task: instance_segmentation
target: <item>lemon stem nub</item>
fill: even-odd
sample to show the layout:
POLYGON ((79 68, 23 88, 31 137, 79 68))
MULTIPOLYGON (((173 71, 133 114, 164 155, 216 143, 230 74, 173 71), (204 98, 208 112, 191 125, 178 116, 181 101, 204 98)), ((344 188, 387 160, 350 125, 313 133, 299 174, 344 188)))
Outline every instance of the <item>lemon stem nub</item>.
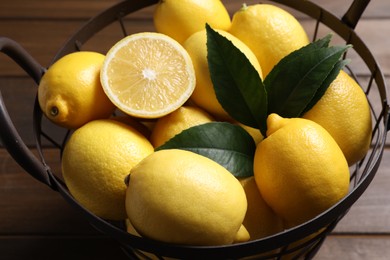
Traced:
POLYGON ((59 109, 55 106, 54 106, 50 108, 50 114, 52 117, 56 117, 59 113, 59 109))

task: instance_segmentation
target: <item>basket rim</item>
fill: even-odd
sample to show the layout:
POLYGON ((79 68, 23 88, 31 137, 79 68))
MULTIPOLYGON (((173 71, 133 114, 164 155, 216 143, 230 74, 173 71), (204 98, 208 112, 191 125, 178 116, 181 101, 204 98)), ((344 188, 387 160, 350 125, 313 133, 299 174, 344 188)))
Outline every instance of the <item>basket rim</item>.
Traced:
MULTIPOLYGON (((270 236, 263 238, 231 245, 215 246, 198 246, 176 245, 159 242, 148 239, 135 236, 126 232, 112 224, 105 221, 88 212, 88 216, 91 220, 92 224, 98 229, 113 236, 126 247, 134 247, 141 250, 149 251, 153 246, 153 253, 161 254, 165 256, 178 257, 184 254, 196 257, 213 256, 223 256, 236 257, 249 256, 255 254, 267 252, 274 249, 282 247, 315 232, 320 228, 324 227, 334 222, 334 226, 349 209, 356 200, 361 196, 372 180, 379 166, 386 138, 386 130, 377 136, 379 145, 376 149, 380 152, 374 154, 371 159, 373 162, 372 168, 366 170, 370 172, 351 190, 349 194, 333 206, 316 217, 302 224, 270 236), (238 247, 241 253, 236 252, 238 247), (263 250, 258 250, 260 246, 263 250)), ((345 24, 338 18, 329 12, 317 5, 309 1, 289 0, 274 0, 269 2, 275 2, 295 9, 309 15, 320 23, 325 24, 348 42, 362 50, 359 53, 367 64, 379 87, 381 84, 384 88, 379 90, 383 101, 383 111, 378 120, 383 120, 383 125, 387 125, 388 106, 386 102, 386 91, 384 77, 375 59, 368 48, 352 28, 345 24)), ((68 48, 72 42, 82 43, 87 40, 85 37, 81 40, 76 38, 84 33, 85 28, 90 28, 90 24, 100 17, 104 18, 111 10, 118 10, 119 6, 124 14, 132 8, 124 12, 122 8, 127 8, 132 7, 128 0, 120 3, 108 10, 93 18, 72 37, 68 41, 55 57, 57 59, 68 52, 75 51, 68 48)), ((80 206, 56 178, 52 174, 53 182, 57 182, 57 187, 61 194, 69 201, 77 207, 80 206)), ((149 1, 148 5, 158 2, 156 1, 149 1)), ((86 210, 81 207, 82 212, 86 210)))
MULTIPOLYGON (((293 8, 310 16, 319 23, 327 25, 347 42, 353 44, 354 48, 370 70, 372 78, 377 84, 382 104, 382 110, 378 116, 377 121, 378 125, 374 150, 367 159, 365 169, 367 173, 345 197, 332 207, 307 222, 270 236, 255 240, 230 245, 214 246, 197 246, 177 245, 160 242, 130 234, 116 225, 98 217, 80 205, 71 195, 62 181, 51 171, 50 166, 46 164, 41 144, 41 120, 43 116, 36 98, 34 108, 34 133, 37 137, 37 147, 42 164, 42 175, 48 175, 47 184, 54 190, 60 193, 66 201, 83 213, 83 214, 95 228, 113 237, 126 248, 132 249, 134 248, 171 257, 191 256, 191 258, 208 257, 218 257, 225 256, 231 258, 249 256, 270 251, 284 246, 316 232, 320 229, 330 225, 329 232, 347 212, 352 205, 364 192, 371 182, 379 168, 387 135, 389 108, 387 102, 386 83, 380 67, 371 52, 362 40, 351 27, 342 22, 339 18, 310 1, 294 0, 272 0, 269 2, 275 2, 293 8)), ((158 2, 157 0, 149 0, 145 1, 139 0, 129 1, 125 0, 114 5, 92 18, 74 34, 69 39, 58 51, 54 58, 53 62, 68 53, 78 51, 82 45, 98 31, 113 22, 119 20, 126 15, 158 2)))

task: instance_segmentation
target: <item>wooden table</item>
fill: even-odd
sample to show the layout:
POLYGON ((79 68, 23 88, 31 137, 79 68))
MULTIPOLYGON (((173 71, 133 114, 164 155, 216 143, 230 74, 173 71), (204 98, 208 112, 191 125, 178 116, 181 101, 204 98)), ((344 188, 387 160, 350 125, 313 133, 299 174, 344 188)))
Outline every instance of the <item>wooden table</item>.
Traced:
MULTIPOLYGON (((59 194, 35 180, 27 174, 14 162, 5 149, 0 146, 0 259, 125 259, 125 256, 114 240, 99 233, 90 226, 85 219, 63 200, 59 194)), ((97 1, 93 0, 60 0, 56 1, 46 0, 0 0, 0 35, 9 37, 20 43, 41 65, 48 66, 56 52, 68 38, 85 22, 91 17, 119 1, 116 0, 97 1)), ((388 259, 390 253, 390 150, 386 146, 381 166, 372 184, 327 239, 315 259, 388 259)), ((10 113, 27 144, 33 145, 32 128, 32 110, 36 87, 33 82, 21 69, 2 54, 0 60, 0 88, 10 113)), ((390 1, 384 0, 375 0, 370 3, 356 29, 358 33, 370 48, 380 65, 389 86, 390 68, 390 1)), ((314 0, 320 5, 338 16, 343 15, 352 0, 314 0)), ((142 31, 153 30, 150 18, 153 9, 149 8, 131 18, 136 26, 133 31, 142 31)), ((242 1, 224 0, 230 12, 236 11, 242 1)), ((105 46, 104 43, 95 42, 87 47, 104 52, 110 46, 105 46)), ((101 36, 110 38, 111 32, 106 31, 101 36)), ((259 1, 245 1, 250 5, 259 1)), ((306 26, 304 17, 301 22, 306 26)))

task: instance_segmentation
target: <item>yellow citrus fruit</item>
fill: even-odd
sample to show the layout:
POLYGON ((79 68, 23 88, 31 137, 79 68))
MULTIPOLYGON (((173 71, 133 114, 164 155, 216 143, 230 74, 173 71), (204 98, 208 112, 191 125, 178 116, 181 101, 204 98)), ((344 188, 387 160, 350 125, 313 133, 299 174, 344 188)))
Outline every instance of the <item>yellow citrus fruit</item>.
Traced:
POLYGON ((241 225, 239 229, 236 234, 235 239, 234 237, 233 243, 237 243, 246 242, 250 239, 250 235, 248 231, 244 225, 241 225))
POLYGON ((247 202, 248 203, 246 215, 243 224, 248 231, 250 235, 251 240, 263 238, 277 233, 283 231, 283 227, 284 228, 282 219, 272 210, 264 200, 261 195, 256 184, 254 177, 248 177, 240 180, 246 194, 247 202))
POLYGON ((251 135, 256 145, 264 139, 263 135, 262 135, 260 130, 243 124, 239 122, 235 123, 237 124, 243 128, 249 135, 251 135))
POLYGON ((349 170, 347 162, 340 148, 328 132, 318 124, 310 120, 299 118, 286 119, 274 114, 270 114, 267 119, 267 137, 256 147, 254 162, 254 176, 259 189, 264 199, 271 208, 290 226, 298 225, 316 216, 331 207, 345 196, 349 189, 349 170))
POLYGON ((181 45, 171 38, 163 34, 150 32, 143 32, 130 35, 117 42, 107 53, 101 71, 101 82, 104 90, 112 102, 122 111, 132 116, 142 118, 157 118, 165 115, 175 110, 185 103, 192 93, 195 87, 195 74, 191 59, 186 51, 181 45))
POLYGON ((199 108, 190 106, 183 106, 171 113, 161 118, 159 118, 154 126, 150 139, 151 143, 155 147, 162 145, 167 141, 184 130, 194 126, 214 121, 213 117, 203 110, 199 108))
POLYGON ((366 95, 356 81, 352 78, 344 71, 340 71, 339 75, 330 85, 322 98, 317 102, 313 108, 302 116, 319 124, 327 130, 337 142, 344 154, 350 166, 363 158, 367 152, 370 146, 372 133, 372 125, 370 107, 366 95))
POLYGON ((133 128, 117 121, 108 119, 102 119, 89 122, 76 130, 71 136, 64 149, 62 159, 62 173, 66 184, 70 192, 79 203, 98 216, 106 219, 115 220, 121 220, 126 218, 125 203, 126 186, 124 180, 134 165, 153 152, 153 148, 149 141, 141 134, 133 128))
POLYGON ((189 151, 174 149, 156 151, 131 169, 126 196, 126 208, 129 219, 135 229, 141 236, 160 241, 171 243, 195 245, 215 245, 230 244, 243 236, 239 232, 247 207, 247 203, 245 193, 240 183, 232 174, 219 164, 205 157, 189 151))
POLYGON ((40 81, 38 91, 38 99, 40 107, 44 114, 52 121, 60 126, 72 129, 77 128, 90 121, 95 119, 108 118, 116 108, 110 101, 105 94, 100 83, 100 70, 105 56, 99 53, 82 51, 65 55, 50 66, 40 81))
POLYGON ((120 116, 116 116, 109 118, 112 120, 114 120, 128 125, 132 127, 136 130, 142 134, 148 139, 150 138, 151 132, 148 126, 147 126, 141 122, 137 119, 126 115, 122 115, 120 116))
MULTIPOLYGON (((206 44, 207 40, 207 33, 205 29, 195 33, 188 38, 183 45, 191 57, 194 66, 196 77, 196 86, 191 98, 191 99, 195 104, 208 112, 212 115, 219 118, 225 119, 229 118, 227 113, 218 102, 211 79, 207 59, 207 48, 206 44)), ((229 40, 239 49, 243 52, 257 71, 258 71, 260 76, 262 76, 259 62, 251 50, 241 41, 229 33, 221 30, 216 31, 229 40)))
POLYGON ((253 51, 261 65, 264 77, 268 74, 277 63, 284 57, 293 51, 298 49, 310 43, 308 37, 302 26, 296 18, 288 12, 281 8, 270 4, 253 4, 255 5, 244 6, 233 15, 231 27, 229 32, 241 40, 253 51))
POLYGON ((125 223, 126 227, 126 231, 131 234, 136 236, 140 236, 136 230, 134 228, 132 224, 128 218, 126 218, 125 223))
POLYGON ((215 29, 228 30, 231 24, 231 20, 228 12, 223 4, 220 0, 160 0, 156 6, 154 13, 153 19, 156 31, 167 35, 182 43, 191 35, 196 32, 205 29, 206 22, 215 29))

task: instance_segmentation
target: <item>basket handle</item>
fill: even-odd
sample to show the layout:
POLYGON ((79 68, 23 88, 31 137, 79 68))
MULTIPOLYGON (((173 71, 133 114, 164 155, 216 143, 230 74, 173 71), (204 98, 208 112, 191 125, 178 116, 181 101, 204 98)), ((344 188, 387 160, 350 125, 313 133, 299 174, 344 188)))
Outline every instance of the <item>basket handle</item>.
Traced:
POLYGON ((342 18, 341 20, 351 28, 354 30, 363 13, 368 4, 369 4, 370 0, 354 0, 349 8, 342 18))
MULTIPOLYGON (((13 158, 25 171, 38 180, 50 186, 50 178, 47 171, 49 169, 41 162, 40 162, 23 141, 11 119, 7 110, 0 89, 0 137, 5 147, 13 158)), ((23 47, 13 40, 6 37, 0 37, 0 51, 6 54, 28 73, 30 77, 38 84, 45 70, 23 47)))

